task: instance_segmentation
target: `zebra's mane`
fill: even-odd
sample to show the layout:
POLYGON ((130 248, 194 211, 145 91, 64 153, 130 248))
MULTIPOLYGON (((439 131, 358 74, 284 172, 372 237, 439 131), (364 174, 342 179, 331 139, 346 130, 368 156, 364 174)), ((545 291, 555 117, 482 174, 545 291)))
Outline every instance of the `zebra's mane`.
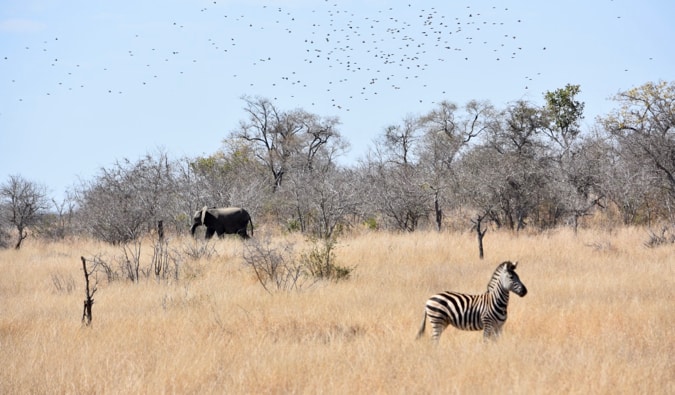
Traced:
POLYGON ((506 261, 497 266, 488 284, 487 288, 488 292, 495 290, 499 286, 501 274, 513 268, 514 265, 509 261, 506 261))

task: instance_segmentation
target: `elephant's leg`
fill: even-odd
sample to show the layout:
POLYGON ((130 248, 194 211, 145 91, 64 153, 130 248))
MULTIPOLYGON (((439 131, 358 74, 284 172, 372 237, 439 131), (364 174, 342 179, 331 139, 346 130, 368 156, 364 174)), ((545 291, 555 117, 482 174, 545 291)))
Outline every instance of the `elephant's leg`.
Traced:
POLYGON ((207 226, 207 229, 205 235, 205 239, 211 239, 213 236, 215 232, 215 229, 209 228, 207 226))

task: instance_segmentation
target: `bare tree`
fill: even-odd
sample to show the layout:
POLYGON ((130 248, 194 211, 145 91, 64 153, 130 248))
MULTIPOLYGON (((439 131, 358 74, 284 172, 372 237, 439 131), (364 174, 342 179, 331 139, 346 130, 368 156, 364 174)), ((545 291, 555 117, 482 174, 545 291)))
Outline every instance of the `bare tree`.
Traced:
POLYGON ((16 228, 18 235, 18 239, 14 249, 20 249, 23 240, 27 238, 28 234, 27 229, 37 223, 40 217, 49 206, 49 203, 47 198, 46 187, 37 183, 27 180, 19 175, 11 175, 5 183, 0 186, 0 192, 1 206, 3 221, 16 228))
POLYGON ((548 177, 548 163, 545 159, 542 142, 539 135, 544 125, 544 121, 541 110, 524 101, 519 101, 509 105, 500 116, 499 122, 492 123, 486 131, 487 135, 485 150, 479 151, 494 164, 494 168, 486 171, 500 175, 494 178, 493 191, 497 193, 495 208, 499 208, 501 218, 492 218, 510 229, 520 230, 525 227, 527 219, 541 201, 541 193, 548 177))
POLYGON ((246 104, 244 109, 247 115, 247 119, 240 122, 239 129, 233 132, 229 138, 245 141, 249 153, 264 166, 273 177, 273 184, 275 192, 281 185, 284 177, 295 166, 312 168, 318 159, 332 161, 334 156, 347 147, 336 128, 339 122, 337 118, 323 118, 300 109, 287 112, 281 111, 269 99, 242 97, 246 104))
POLYGON ((190 214, 195 210, 204 206, 217 206, 221 207, 230 206, 245 207, 250 213, 256 213, 264 206, 264 202, 273 199, 272 186, 268 181, 267 174, 262 165, 248 155, 248 149, 241 144, 234 144, 235 140, 228 140, 222 149, 210 156, 197 158, 190 162, 189 169, 184 173, 186 193, 190 195, 189 204, 190 214))
POLYGON ((51 200, 56 211, 56 225, 55 236, 60 239, 62 239, 72 232, 72 223, 76 205, 75 201, 70 191, 60 202, 54 199, 51 200))
POLYGON ((500 166, 500 159, 493 149, 486 146, 479 146, 474 148, 461 158, 457 170, 460 204, 464 209, 469 210, 471 218, 479 217, 481 222, 485 219, 495 222, 499 228, 502 224, 496 211, 500 205, 500 201, 506 187, 503 180, 505 168, 500 166))
POLYGON ((176 213, 175 190, 177 186, 173 164, 165 153, 161 152, 156 156, 148 155, 134 162, 127 159, 117 162, 110 168, 102 168, 99 175, 88 184, 83 185, 77 196, 80 209, 79 214, 81 221, 93 236, 111 243, 124 243, 134 240, 143 234, 154 230, 158 220, 171 221, 178 221, 176 213))
POLYGON ((650 202, 659 200, 658 196, 662 195, 662 190, 656 186, 660 184, 655 178, 659 177, 650 169, 633 160, 627 160, 623 158, 631 158, 630 154, 621 153, 621 146, 613 146, 610 140, 604 138, 595 142, 599 149, 605 152, 605 160, 601 162, 601 171, 599 178, 608 201, 614 204, 620 215, 620 223, 625 225, 638 224, 644 224, 651 225, 652 221, 656 218, 655 213, 651 208, 650 202))
MULTIPOLYGON (((290 111, 282 111, 268 99, 244 97, 247 118, 240 122, 239 128, 231 133, 224 142, 224 149, 218 163, 223 163, 236 172, 245 169, 240 178, 241 182, 231 182, 223 185, 228 188, 239 185, 257 185, 256 190, 262 191, 261 185, 270 185, 269 194, 256 193, 253 197, 259 206, 265 206, 266 213, 277 217, 291 227, 306 231, 315 224, 319 224, 320 215, 316 205, 317 192, 337 167, 336 158, 348 149, 348 145, 337 129, 339 122, 336 117, 323 117, 298 109, 290 111), (262 197, 267 203, 261 202, 262 197)), ((321 234, 330 230, 324 227, 321 234)))
POLYGON ((646 178, 652 182, 650 186, 661 191, 662 195, 655 200, 663 202, 659 205, 669 217, 671 221, 675 221, 675 213, 673 209, 675 202, 675 82, 660 82, 656 83, 650 82, 638 87, 622 92, 615 96, 614 100, 620 104, 620 108, 601 119, 606 130, 613 138, 617 144, 618 152, 622 159, 629 163, 635 163, 637 167, 643 168, 649 171, 650 176, 646 178))
POLYGON ((412 231, 416 230, 421 219, 428 216, 430 206, 428 200, 430 195, 420 174, 418 145, 420 137, 421 125, 418 118, 408 116, 398 125, 392 125, 384 129, 383 133, 375 139, 375 145, 369 154, 365 163, 366 179, 372 190, 370 203, 374 210, 380 213, 397 229, 407 231, 412 231))
POLYGON ((51 198, 51 210, 40 215, 40 219, 34 228, 35 234, 42 238, 54 240, 62 240, 67 236, 75 233, 76 227, 75 217, 77 205, 69 191, 61 201, 51 198))
POLYGON ((361 200, 352 183, 356 177, 353 171, 346 169, 340 169, 332 166, 303 172, 296 172, 289 179, 288 194, 293 196, 288 200, 294 203, 300 229, 304 232, 309 231, 313 235, 322 239, 328 239, 334 236, 335 231, 342 225, 346 226, 348 217, 356 213, 361 200))
POLYGON ((417 159, 415 155, 417 153, 416 146, 419 139, 420 124, 418 118, 409 115, 402 120, 402 124, 395 125, 391 125, 385 128, 384 132, 380 138, 378 144, 380 153, 385 160, 399 166, 405 166, 412 165, 417 159))
POLYGON ((434 110, 419 119, 424 132, 419 148, 419 160, 426 186, 432 195, 437 230, 441 230, 443 219, 443 207, 450 201, 454 200, 449 195, 453 185, 456 181, 455 168, 455 162, 460 153, 469 143, 483 132, 492 116, 492 106, 486 102, 471 101, 465 105, 462 112, 458 114, 457 105, 443 100, 434 110))
POLYGON ((370 195, 371 199, 369 203, 372 208, 373 212, 381 214, 396 229, 409 232, 415 231, 423 218, 427 218, 430 211, 429 193, 425 189, 416 167, 411 165, 399 166, 379 160, 374 160, 372 156, 366 163, 366 182, 371 190, 370 195))
POLYGON ((245 111, 248 115, 248 119, 240 123, 239 131, 232 135, 250 143, 256 158, 261 161, 272 174, 273 178, 274 189, 281 185, 284 175, 287 170, 287 163, 291 153, 294 136, 300 129, 298 125, 289 125, 284 123, 283 115, 270 100, 261 98, 253 99, 245 97, 243 99, 246 103, 245 111))

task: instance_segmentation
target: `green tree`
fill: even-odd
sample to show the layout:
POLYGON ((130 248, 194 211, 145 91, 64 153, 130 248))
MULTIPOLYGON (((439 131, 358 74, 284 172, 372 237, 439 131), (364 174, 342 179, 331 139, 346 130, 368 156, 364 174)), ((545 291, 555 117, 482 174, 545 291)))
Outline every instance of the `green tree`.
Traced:
POLYGON ((545 110, 549 123, 543 130, 550 140, 557 144, 561 155, 567 154, 580 133, 580 122, 583 118, 583 113, 585 104, 577 100, 576 97, 580 92, 580 85, 574 85, 568 84, 563 88, 552 91, 547 91, 544 95, 546 103, 545 110))

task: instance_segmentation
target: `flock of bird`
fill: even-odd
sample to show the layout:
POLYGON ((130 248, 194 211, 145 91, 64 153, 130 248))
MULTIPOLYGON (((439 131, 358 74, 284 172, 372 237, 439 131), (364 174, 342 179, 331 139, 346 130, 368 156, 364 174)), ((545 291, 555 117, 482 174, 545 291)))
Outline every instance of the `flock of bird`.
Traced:
MULTIPOLYGON (((351 92, 342 100, 360 98, 365 101, 379 94, 398 93, 408 84, 416 84, 426 88, 439 82, 424 80, 424 75, 430 68, 452 68, 453 62, 470 62, 475 54, 483 61, 487 58, 497 62, 503 59, 515 59, 523 47, 518 45, 517 35, 513 33, 514 25, 520 24, 521 20, 509 14, 508 7, 490 6, 486 13, 468 6, 461 8, 453 7, 453 16, 435 7, 421 8, 408 4, 398 9, 391 7, 375 10, 348 10, 335 3, 298 16, 279 7, 262 7, 270 12, 277 13, 271 27, 248 24, 249 28, 272 31, 271 35, 286 34, 302 49, 302 53, 289 52, 281 53, 281 58, 290 55, 305 63, 304 73, 294 72, 290 75, 282 75, 279 82, 298 87, 305 87, 309 84, 321 84, 328 97, 341 86, 347 86, 346 90, 351 92), (312 82, 302 79, 299 74, 317 76, 312 82), (302 31, 302 37, 293 36, 296 31, 302 31)), ((271 55, 257 59, 252 63, 253 67, 279 60, 271 55)), ((332 98, 333 106, 342 109, 342 105, 332 98)), ((440 89, 434 96, 446 95, 447 91, 440 89)), ((236 21, 245 21, 243 14, 236 21)))
MULTIPOLYGON (((435 98, 449 94, 443 84, 424 77, 429 72, 452 68, 458 62, 515 62, 523 51, 546 51, 546 45, 535 48, 524 48, 519 36, 525 21, 498 2, 490 6, 459 5, 449 2, 430 8, 422 4, 405 4, 377 9, 372 4, 360 5, 350 9, 334 0, 325 0, 312 8, 263 5, 248 5, 239 12, 217 1, 161 23, 161 40, 146 31, 133 32, 122 38, 130 47, 110 58, 110 63, 86 75, 81 69, 91 67, 90 57, 101 58, 101 54, 85 52, 74 56, 73 49, 77 44, 57 36, 25 47, 25 51, 40 52, 29 58, 34 63, 27 67, 10 55, 0 55, 6 71, 0 74, 0 84, 20 84, 22 79, 36 78, 28 73, 50 75, 43 86, 47 95, 95 86, 99 93, 118 95, 159 84, 170 84, 177 78, 193 73, 210 72, 215 80, 238 81, 243 87, 238 96, 252 93, 278 100, 300 94, 303 89, 320 89, 335 108, 347 111, 353 106, 381 95, 406 93, 406 88, 412 85, 428 89, 435 98), (51 73, 42 73, 44 69, 59 70, 51 73)), ((521 75, 523 88, 527 90, 527 83, 538 76, 521 75)), ((22 101, 24 96, 20 95, 15 100, 22 101)))

